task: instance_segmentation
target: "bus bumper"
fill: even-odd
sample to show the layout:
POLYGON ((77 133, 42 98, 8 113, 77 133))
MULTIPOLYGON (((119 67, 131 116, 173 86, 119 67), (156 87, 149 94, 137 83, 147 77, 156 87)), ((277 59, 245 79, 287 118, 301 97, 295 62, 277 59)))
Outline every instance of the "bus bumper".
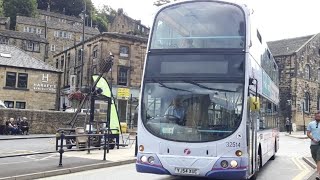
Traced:
POLYGON ((210 178, 219 179, 237 179, 246 179, 246 177, 247 169, 227 169, 225 170, 213 170, 207 173, 206 176, 206 177, 210 178))
POLYGON ((136 164, 136 168, 137 172, 144 173, 160 174, 163 174, 170 175, 169 171, 168 171, 162 167, 149 165, 150 164, 145 164, 137 162, 136 164))

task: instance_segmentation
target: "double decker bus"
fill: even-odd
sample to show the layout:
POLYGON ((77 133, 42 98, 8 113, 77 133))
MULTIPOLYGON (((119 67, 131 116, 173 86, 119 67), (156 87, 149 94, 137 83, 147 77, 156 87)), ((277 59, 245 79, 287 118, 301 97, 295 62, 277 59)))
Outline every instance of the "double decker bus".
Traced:
POLYGON ((224 1, 206 0, 173 2, 160 8, 155 16, 149 39, 141 89, 138 117, 138 149, 136 165, 136 171, 144 173, 164 174, 178 176, 192 176, 207 177, 219 179, 255 179, 258 171, 270 159, 274 159, 279 146, 278 123, 278 108, 279 99, 278 76, 278 67, 257 27, 253 12, 244 4, 224 1))

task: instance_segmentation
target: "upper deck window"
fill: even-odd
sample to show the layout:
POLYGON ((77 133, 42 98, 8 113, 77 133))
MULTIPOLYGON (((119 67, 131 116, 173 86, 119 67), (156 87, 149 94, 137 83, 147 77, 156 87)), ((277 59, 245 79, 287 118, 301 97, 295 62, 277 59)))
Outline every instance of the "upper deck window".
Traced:
POLYGON ((190 48, 244 48, 245 44, 245 17, 243 11, 235 5, 217 2, 187 2, 168 7, 163 10, 157 15, 155 20, 151 42, 151 49, 167 49, 190 48))

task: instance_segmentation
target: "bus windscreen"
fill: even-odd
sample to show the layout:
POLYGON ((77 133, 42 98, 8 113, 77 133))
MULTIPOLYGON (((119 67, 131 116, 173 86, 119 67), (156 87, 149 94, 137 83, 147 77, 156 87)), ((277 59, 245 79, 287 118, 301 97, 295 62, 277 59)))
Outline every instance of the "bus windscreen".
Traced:
POLYGON ((152 34, 151 45, 151 49, 169 49, 192 48, 230 48, 243 49, 245 46, 245 17, 243 11, 237 6, 230 4, 218 2, 198 2, 197 4, 193 3, 183 3, 168 7, 161 11, 156 17, 152 34))

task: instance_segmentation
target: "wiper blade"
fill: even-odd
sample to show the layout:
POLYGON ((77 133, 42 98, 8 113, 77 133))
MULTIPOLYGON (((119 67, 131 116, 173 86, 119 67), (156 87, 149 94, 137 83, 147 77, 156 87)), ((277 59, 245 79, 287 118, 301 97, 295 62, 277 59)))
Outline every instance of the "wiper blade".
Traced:
POLYGON ((190 80, 185 80, 184 82, 192 84, 198 86, 198 87, 210 90, 212 90, 224 92, 238 92, 236 91, 229 90, 223 89, 213 88, 205 86, 190 80))
POLYGON ((180 91, 192 92, 193 91, 184 90, 186 89, 181 89, 173 87, 170 87, 164 84, 159 80, 152 79, 153 82, 158 83, 162 86, 160 87, 163 87, 169 89, 180 91))

